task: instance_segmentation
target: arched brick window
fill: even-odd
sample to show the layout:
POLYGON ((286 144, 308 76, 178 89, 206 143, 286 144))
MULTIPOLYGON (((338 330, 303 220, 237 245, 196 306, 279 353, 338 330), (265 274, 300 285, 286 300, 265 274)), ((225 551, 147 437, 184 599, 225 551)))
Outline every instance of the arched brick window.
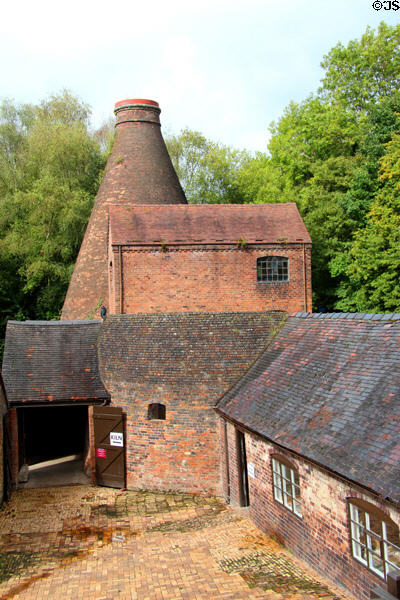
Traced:
POLYGON ((351 545, 353 557, 386 581, 388 571, 400 570, 400 551, 399 528, 382 510, 370 503, 357 498, 348 498, 351 545))
POLYGON ((297 469, 291 462, 281 455, 272 455, 273 490, 275 500, 300 517, 302 516, 302 508, 300 495, 299 474, 297 469))
POLYGON ((152 403, 154 404, 149 404, 148 409, 148 419, 151 420, 165 420, 166 418, 166 409, 165 405, 158 403, 152 403))
POLYGON ((279 256, 269 256, 265 257, 261 257, 257 259, 257 282, 284 282, 289 280, 289 271, 288 258, 279 256))

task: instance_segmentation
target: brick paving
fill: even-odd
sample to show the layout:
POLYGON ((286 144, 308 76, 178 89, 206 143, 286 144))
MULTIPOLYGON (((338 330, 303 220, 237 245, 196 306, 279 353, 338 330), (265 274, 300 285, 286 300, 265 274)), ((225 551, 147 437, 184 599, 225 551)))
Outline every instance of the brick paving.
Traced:
POLYGON ((15 598, 23 600, 211 600, 215 598, 226 600, 353 600, 321 578, 274 541, 263 534, 250 522, 245 510, 233 510, 216 499, 183 494, 162 494, 124 491, 88 486, 65 487, 21 490, 16 493, 0 512, 0 600, 15 598))

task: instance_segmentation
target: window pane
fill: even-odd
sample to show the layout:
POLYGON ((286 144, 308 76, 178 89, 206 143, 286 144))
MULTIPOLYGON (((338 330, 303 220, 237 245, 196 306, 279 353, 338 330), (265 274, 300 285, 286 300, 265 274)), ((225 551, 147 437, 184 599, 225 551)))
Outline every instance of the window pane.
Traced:
POLYGON ((278 474, 274 473, 273 474, 274 492, 275 498, 281 502, 283 502, 282 495, 282 482, 281 478, 278 474))
POLYGON ((289 494, 284 493, 284 505, 291 510, 293 510, 293 508, 291 496, 287 495, 289 494))
POLYGON ((376 555, 375 553, 369 552, 369 565, 371 569, 379 574, 379 575, 384 576, 384 567, 383 562, 380 556, 381 555, 376 555))
POLYGON ((368 529, 373 532, 381 539, 382 533, 382 520, 372 513, 367 513, 368 524, 367 525, 368 529))
POLYGON ((290 496, 292 495, 292 486, 291 482, 287 481, 287 479, 283 479, 283 489, 286 494, 290 496))
POLYGON ((400 549, 398 549, 388 544, 385 544, 386 556, 387 560, 392 564, 389 566, 389 570, 391 570, 391 565, 394 569, 400 569, 400 549))
POLYGON ((294 500, 293 504, 294 506, 294 511, 298 516, 302 516, 302 510, 301 503, 297 501, 294 500))
POLYGON ((376 554, 381 555, 381 551, 380 538, 373 536, 375 535, 367 534, 367 545, 369 549, 373 550, 376 554))
POLYGON ((257 259, 257 281, 267 281, 271 282, 278 281, 288 281, 288 259, 284 257, 262 257, 257 259))
POLYGON ((383 525, 385 525, 384 536, 384 538, 388 540, 390 543, 400 548, 399 530, 397 526, 393 523, 389 522, 384 522, 383 525))
POLYGON ((285 464, 281 463, 276 459, 272 459, 273 481, 273 487, 274 497, 287 508, 299 516, 302 516, 302 512, 300 496, 299 477, 298 472, 291 468, 285 464))
POLYGON ((352 543, 353 552, 353 556, 357 558, 362 562, 366 563, 367 565, 367 554, 365 546, 353 540, 352 543))
POLYGON ((280 473, 280 470, 278 461, 274 459, 272 459, 273 470, 278 473, 280 473))

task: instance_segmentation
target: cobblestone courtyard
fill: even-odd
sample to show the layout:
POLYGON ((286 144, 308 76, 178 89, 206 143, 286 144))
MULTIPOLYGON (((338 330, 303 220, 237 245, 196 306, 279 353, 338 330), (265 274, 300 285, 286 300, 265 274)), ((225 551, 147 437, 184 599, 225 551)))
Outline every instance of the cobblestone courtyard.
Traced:
POLYGON ((234 511, 216 499, 182 494, 157 494, 146 492, 129 492, 89 486, 72 486, 17 491, 0 512, 0 600, 15 598, 34 600, 115 600, 211 600, 215 598, 227 600, 345 600, 349 598, 323 580, 279 545, 259 531, 248 519, 245 511, 234 511))

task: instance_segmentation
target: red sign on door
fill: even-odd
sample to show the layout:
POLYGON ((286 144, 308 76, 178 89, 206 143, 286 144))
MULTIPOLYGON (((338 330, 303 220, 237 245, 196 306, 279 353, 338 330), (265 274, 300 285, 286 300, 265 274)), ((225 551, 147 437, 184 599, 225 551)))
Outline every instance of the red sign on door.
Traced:
POLYGON ((96 451, 96 456, 100 458, 105 458, 107 457, 107 453, 106 449, 102 448, 97 448, 96 451))

